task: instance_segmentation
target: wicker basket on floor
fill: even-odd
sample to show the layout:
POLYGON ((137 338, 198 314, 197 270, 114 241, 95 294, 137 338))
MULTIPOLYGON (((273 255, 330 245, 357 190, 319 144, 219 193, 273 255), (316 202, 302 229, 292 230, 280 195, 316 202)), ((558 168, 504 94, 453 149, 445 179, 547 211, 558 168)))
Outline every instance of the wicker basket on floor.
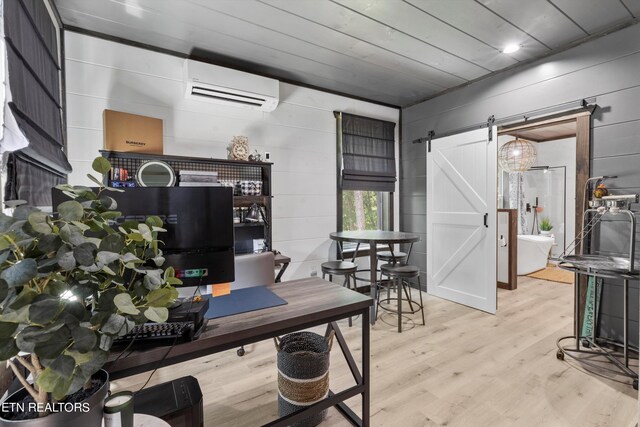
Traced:
MULTIPOLYGON (((327 338, 311 332, 297 332, 286 335, 279 340, 275 339, 277 353, 278 379, 278 395, 279 417, 284 416, 305 408, 327 397, 329 390, 329 375, 330 353, 333 337, 333 330, 327 338)), ((326 410, 320 413, 293 424, 294 427, 312 427, 318 425, 326 417, 326 410)))

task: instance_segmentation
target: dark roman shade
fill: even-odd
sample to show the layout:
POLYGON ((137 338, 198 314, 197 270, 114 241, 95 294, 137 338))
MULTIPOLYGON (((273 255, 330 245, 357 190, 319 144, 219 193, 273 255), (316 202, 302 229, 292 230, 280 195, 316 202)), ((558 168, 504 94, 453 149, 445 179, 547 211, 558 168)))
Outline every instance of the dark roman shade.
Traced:
POLYGON ((51 205, 51 187, 62 182, 66 182, 66 175, 72 170, 63 150, 64 145, 60 85, 60 67, 58 61, 58 45, 57 30, 43 0, 9 0, 4 2, 5 41, 7 54, 10 97, 8 107, 22 133, 29 142, 28 146, 9 154, 7 160, 7 170, 8 174, 5 195, 6 200, 23 199, 34 205, 42 206, 51 205))
POLYGON ((341 133, 343 163, 342 172, 342 190, 352 190, 394 192, 396 179, 395 144, 394 132, 395 123, 345 113, 341 113, 341 133))

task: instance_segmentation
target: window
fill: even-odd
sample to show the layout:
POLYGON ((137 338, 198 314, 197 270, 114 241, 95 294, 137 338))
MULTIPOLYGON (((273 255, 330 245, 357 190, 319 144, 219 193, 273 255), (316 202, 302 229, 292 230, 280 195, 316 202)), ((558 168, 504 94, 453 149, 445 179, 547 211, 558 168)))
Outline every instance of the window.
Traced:
POLYGON ((346 231, 365 230, 386 230, 390 229, 389 223, 390 213, 389 193, 372 191, 350 190, 342 190, 342 230, 346 231))
POLYGON ((393 222, 393 195, 396 179, 395 144, 395 123, 336 112, 338 135, 337 153, 338 195, 338 219, 337 230, 342 231, 367 230, 391 230, 393 222))

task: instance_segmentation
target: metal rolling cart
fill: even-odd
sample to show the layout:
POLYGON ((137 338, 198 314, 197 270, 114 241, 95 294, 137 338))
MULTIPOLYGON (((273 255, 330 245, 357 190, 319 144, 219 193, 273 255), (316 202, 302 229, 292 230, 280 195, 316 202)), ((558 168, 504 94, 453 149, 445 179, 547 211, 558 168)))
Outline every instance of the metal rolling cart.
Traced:
MULTIPOLYGON (((634 264, 635 250, 635 239, 636 223, 635 212, 631 210, 631 203, 638 203, 638 195, 611 196, 600 199, 592 200, 589 204, 590 208, 583 213, 583 229, 581 235, 575 240, 580 242, 580 255, 566 255, 561 257, 559 267, 575 273, 575 302, 574 335, 562 337, 557 340, 557 358, 561 360, 568 356, 587 366, 631 378, 634 389, 638 389, 638 373, 629 366, 629 352, 634 351, 637 355, 638 349, 630 349, 628 335, 628 311, 629 281, 640 280, 639 268, 634 264), (606 342, 611 346, 617 350, 602 347, 596 338, 596 328, 594 323, 589 336, 581 335, 579 318, 580 284, 580 276, 586 276, 622 280, 623 284, 623 343, 606 342), (584 240, 599 223, 604 215, 623 215, 629 219, 629 253, 628 258, 584 253, 584 240), (604 356, 614 367, 608 368, 593 360, 593 356, 604 356), (575 344, 569 344, 563 345, 563 340, 574 340, 575 344)), ((593 310, 597 309, 596 297, 597 293, 593 291, 593 310)))

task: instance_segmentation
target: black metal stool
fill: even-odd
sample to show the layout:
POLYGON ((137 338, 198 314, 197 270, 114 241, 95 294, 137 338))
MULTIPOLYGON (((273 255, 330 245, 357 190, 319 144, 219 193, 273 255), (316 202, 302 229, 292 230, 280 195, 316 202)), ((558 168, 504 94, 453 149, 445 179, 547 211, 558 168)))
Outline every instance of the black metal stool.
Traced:
POLYGON ((392 300, 389 293, 385 299, 380 300, 380 292, 378 292, 377 305, 381 308, 388 312, 396 312, 398 319, 398 332, 402 332, 402 314, 413 314, 420 311, 422 316, 423 325, 425 325, 424 308, 422 293, 420 289, 420 272, 418 267, 413 265, 388 263, 381 266, 381 274, 388 276, 390 280, 387 282, 388 290, 395 285, 397 297, 397 306, 395 310, 385 306, 384 303, 390 304, 392 300), (418 278, 419 298, 419 303, 411 298, 411 287, 406 283, 406 279, 417 278, 418 278), (403 299, 408 302, 410 309, 403 311, 402 304, 403 299), (406 298, 401 297, 404 290, 406 298), (414 304, 418 307, 414 309, 414 304))
MULTIPOLYGON (((380 262, 394 264, 407 264, 408 258, 408 253, 398 251, 396 252, 391 251, 383 251, 377 253, 377 260, 380 262)), ((376 267, 377 271, 380 271, 380 277, 379 282, 383 282, 383 274, 381 270, 376 267)), ((386 296, 389 297, 389 292, 386 296)), ((388 286, 387 288, 388 292, 389 290, 388 286)))
POLYGON ((399 263, 406 262, 408 254, 400 251, 395 252, 387 251, 383 251, 377 253, 378 260, 383 262, 390 263, 399 263))
MULTIPOLYGON (((333 275, 340 276, 344 276, 345 280, 343 284, 347 289, 355 289, 356 285, 355 274, 357 271, 357 265, 353 262, 336 260, 334 261, 328 261, 321 264, 322 278, 325 279, 326 275, 329 274, 329 281, 332 281, 333 275), (353 277, 353 288, 352 287, 350 282, 353 277)), ((352 326, 352 320, 350 316, 349 321, 349 326, 352 326)))

